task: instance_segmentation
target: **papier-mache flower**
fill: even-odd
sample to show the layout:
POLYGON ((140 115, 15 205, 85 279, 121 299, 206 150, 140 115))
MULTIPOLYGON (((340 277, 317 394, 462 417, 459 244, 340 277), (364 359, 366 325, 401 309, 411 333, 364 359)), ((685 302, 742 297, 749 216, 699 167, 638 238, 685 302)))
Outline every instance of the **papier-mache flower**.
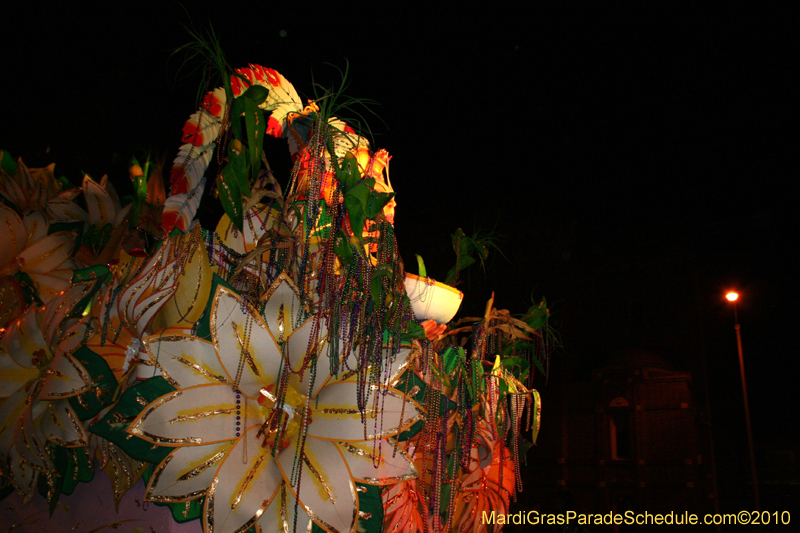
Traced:
MULTIPOLYGON (((373 384, 368 393, 375 399, 363 412, 357 406, 358 381, 330 375, 325 326, 313 316, 305 316, 294 284, 283 274, 271 287, 263 316, 232 290, 219 286, 214 294, 210 318, 211 342, 170 328, 144 339, 145 348, 164 376, 177 389, 149 404, 129 427, 129 432, 154 444, 176 448, 156 469, 147 488, 148 500, 167 502, 184 502, 205 495, 204 532, 244 532, 256 522, 271 529, 282 523, 305 532, 311 520, 330 532, 354 532, 359 518, 359 504, 355 481, 383 485, 417 477, 414 466, 402 451, 395 452, 386 437, 395 435, 421 418, 420 407, 389 386, 373 384), (302 369, 317 354, 320 363, 302 369), (282 372, 289 383, 281 387, 282 372), (277 397, 278 390, 285 390, 283 397, 277 397)), ((405 357, 411 350, 405 350, 398 359, 405 357)))
POLYGON ((41 212, 32 212, 22 217, 9 207, 0 203, 0 224, 6 236, 5 245, 0 248, 0 276, 12 276, 21 272, 30 277, 41 300, 46 303, 69 288, 73 272, 74 264, 70 257, 75 241, 75 234, 62 231, 48 234, 49 223, 41 212))
POLYGON ((85 293, 85 287, 75 285, 43 307, 33 307, 11 324, 0 340, 0 418, 0 461, 7 466, 8 478, 26 502, 33 497, 39 473, 50 477, 56 474, 46 447, 47 440, 57 446, 74 447, 87 446, 88 435, 69 403, 68 398, 89 390, 92 385, 90 375, 80 362, 70 354, 79 347, 91 324, 91 319, 87 317, 77 320, 65 318, 67 314, 85 293))

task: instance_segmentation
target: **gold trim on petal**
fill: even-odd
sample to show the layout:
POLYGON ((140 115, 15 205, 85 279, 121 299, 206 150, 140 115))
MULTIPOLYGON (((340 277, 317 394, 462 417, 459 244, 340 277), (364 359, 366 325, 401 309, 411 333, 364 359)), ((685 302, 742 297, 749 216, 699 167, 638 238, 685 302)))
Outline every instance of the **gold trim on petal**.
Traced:
POLYGON ((250 469, 244 479, 241 487, 238 493, 231 504, 231 510, 233 510, 237 507, 241 500, 248 486, 254 477, 258 469, 267 457, 263 453, 261 453, 254 464, 250 469))
POLYGON ((181 396, 183 392, 179 390, 174 392, 167 394, 159 398, 148 406, 143 411, 134 421, 127 430, 128 433, 138 436, 154 444, 174 445, 187 444, 203 444, 203 439, 199 437, 171 438, 166 438, 151 434, 141 429, 141 427, 147 417, 151 415, 157 409, 166 403, 181 396))
MULTIPOLYGON (((414 464, 403 449, 398 448, 392 448, 391 453, 397 453, 401 455, 408 465, 411 471, 410 473, 399 476, 392 476, 383 478, 365 477, 360 477, 353 475, 354 478, 366 483, 374 485, 388 485, 416 479, 420 476, 414 464)), ((346 442, 337 443, 346 451, 356 455, 370 459, 374 462, 384 463, 386 461, 381 457, 346 442)))
POLYGON ((188 420, 196 420, 213 416, 221 414, 231 414, 237 411, 236 407, 231 407, 233 408, 218 409, 196 413, 188 415, 179 415, 174 418, 169 420, 169 424, 184 422, 188 420))
POLYGON ((320 484, 330 499, 330 500, 335 506, 336 502, 333 493, 331 489, 327 484, 318 470, 314 466, 310 461, 305 453, 303 453, 302 458, 303 461, 308 468, 311 473, 314 477, 320 484))
POLYGON ((198 364, 192 362, 182 357, 172 356, 173 359, 184 365, 192 368, 202 374, 221 383, 228 383, 227 378, 213 374, 198 364))
POLYGON ((195 477, 211 466, 225 455, 226 451, 220 451, 209 459, 200 465, 194 468, 185 474, 178 477, 178 481, 185 481, 195 477))

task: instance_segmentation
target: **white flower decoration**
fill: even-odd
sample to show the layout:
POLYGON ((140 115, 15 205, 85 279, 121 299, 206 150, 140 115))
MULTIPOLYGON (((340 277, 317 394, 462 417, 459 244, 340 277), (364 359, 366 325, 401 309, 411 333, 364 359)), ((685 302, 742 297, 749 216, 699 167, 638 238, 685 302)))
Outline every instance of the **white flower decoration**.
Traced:
MULTIPOLYGON (((395 452, 385 437, 395 435, 422 417, 416 404, 389 386, 373 386, 369 392, 379 407, 365 409, 365 425, 356 403, 359 382, 330 376, 324 325, 303 316, 296 288, 288 278, 282 275, 270 289, 264 319, 237 294, 221 286, 216 289, 210 318, 212 342, 169 329, 144 339, 145 348, 166 379, 179 389, 148 404, 127 431, 155 444, 176 448, 156 469, 147 488, 147 497, 152 501, 184 502, 206 494, 203 524, 205 533, 245 531, 255 523, 271 531, 285 526, 291 529, 297 520, 297 531, 307 531, 311 519, 330 532, 354 532, 359 518, 359 504, 355 481, 382 485, 416 477, 414 466, 402 451, 395 452), (315 370, 300 371, 310 349, 321 356, 315 370), (288 382, 282 401, 276 397, 283 371, 288 382)), ((409 350, 404 350, 393 364, 400 368, 409 350)))
POLYGON ((0 461, 7 470, 9 479, 26 501, 34 496, 38 474, 54 475, 54 468, 46 448, 47 440, 58 446, 74 447, 87 446, 88 434, 68 402, 68 398, 89 390, 92 384, 89 374, 80 362, 70 354, 80 346, 90 324, 89 317, 73 322, 65 319, 66 314, 85 293, 85 287, 75 286, 43 307, 32 307, 11 325, 0 340, 0 454, 0 461))

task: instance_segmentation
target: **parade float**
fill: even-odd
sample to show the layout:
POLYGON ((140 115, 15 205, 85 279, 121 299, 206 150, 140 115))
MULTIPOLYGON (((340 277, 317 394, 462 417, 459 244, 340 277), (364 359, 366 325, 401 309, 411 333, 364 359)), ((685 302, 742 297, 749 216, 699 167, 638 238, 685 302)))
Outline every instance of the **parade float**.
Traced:
MULTIPOLYGON (((357 127, 336 117, 352 102, 333 90, 305 104, 282 74, 257 64, 224 73, 222 87, 208 91, 183 128, 183 140, 166 185, 151 162, 131 160, 132 197, 120 200, 110 180, 84 176, 80 188, 55 175, 54 166, 35 169, 1 151, 0 217, 7 244, 0 251, 0 489, 8 531, 72 530, 189 531, 212 533, 292 531, 367 532, 463 532, 501 529, 480 520, 483 510, 503 514, 522 487, 521 463, 539 431, 541 404, 532 384, 534 372, 544 372, 551 344, 547 306, 543 300, 518 317, 487 302, 483 316, 454 319, 464 294, 447 284, 406 272, 394 234, 395 195, 389 176, 389 152, 373 148, 357 127), (287 140, 293 166, 283 185, 271 171, 263 150, 265 136, 287 140), (201 202, 219 202, 225 212, 215 227, 201 227, 196 216, 201 202)), ((488 249, 459 230, 453 236, 455 274, 486 255, 488 249)))

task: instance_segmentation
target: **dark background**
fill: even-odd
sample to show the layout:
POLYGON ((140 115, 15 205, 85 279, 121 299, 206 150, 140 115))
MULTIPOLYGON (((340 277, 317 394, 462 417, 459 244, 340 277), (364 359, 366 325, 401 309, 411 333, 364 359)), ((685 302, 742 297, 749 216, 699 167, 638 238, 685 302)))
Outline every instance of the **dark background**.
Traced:
MULTIPOLYGON (((478 314, 494 289, 498 307, 524 313, 533 298, 546 296, 564 346, 552 356, 550 383, 540 382, 547 432, 548 386, 571 387, 613 355, 632 349, 647 349, 700 379, 706 361, 723 511, 747 500, 748 461, 732 309, 722 298, 728 287, 741 291, 740 313, 758 467, 766 469, 770 448, 794 449, 800 461, 795 326, 798 316, 797 101, 797 11, 791 3, 733 2, 711 6, 677 3, 643 3, 636 5, 486 3, 454 10, 394 3, 394 7, 352 3, 287 5, 193 2, 183 6, 165 1, 157 10, 119 1, 96 10, 63 3, 47 7, 3 7, 0 118, 0 146, 35 167, 55 162, 57 172, 79 184, 82 170, 97 178, 107 173, 123 194, 128 191, 127 162, 132 154, 177 154, 183 123, 195 109, 203 75, 171 52, 190 39, 180 24, 213 25, 232 67, 259 63, 283 73, 304 97, 313 97, 312 80, 327 86, 339 84, 338 68, 349 66, 349 95, 377 100, 379 120, 366 113, 377 146, 392 153, 391 175, 398 201, 396 228, 401 253, 412 271, 415 252, 424 255, 431 275, 442 277, 454 260, 448 237, 457 227, 493 229, 505 237, 502 255, 494 253, 484 277, 473 271, 461 314, 478 314)), ((277 141, 270 161, 284 184, 288 181, 289 152, 277 141)))

